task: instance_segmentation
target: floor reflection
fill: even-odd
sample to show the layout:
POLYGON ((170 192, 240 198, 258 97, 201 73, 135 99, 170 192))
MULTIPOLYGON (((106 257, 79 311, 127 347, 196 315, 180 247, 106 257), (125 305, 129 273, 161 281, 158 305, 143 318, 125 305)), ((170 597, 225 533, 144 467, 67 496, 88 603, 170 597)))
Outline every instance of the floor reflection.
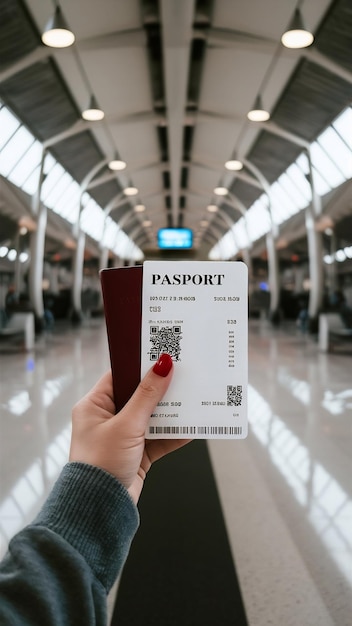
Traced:
MULTIPOLYGON (((341 485, 331 474, 323 464, 313 457, 309 449, 287 425, 281 417, 273 412, 268 402, 254 387, 249 385, 249 419, 251 431, 265 448, 270 456, 272 462, 286 482, 300 506, 305 509, 305 515, 340 570, 352 586, 352 499, 341 485)), ((288 386, 296 398, 297 389, 301 388, 300 400, 305 404, 309 395, 309 390, 306 385, 297 385, 285 375, 281 373, 279 377, 280 382, 290 382, 288 386)))
POLYGON ((69 325, 57 329, 56 334, 38 340, 34 353, 29 356, 23 353, 1 353, 0 407, 0 557, 4 554, 9 540, 19 529, 32 520, 35 516, 68 458, 71 428, 71 408, 89 389, 109 366, 109 360, 105 326, 102 319, 96 323, 74 328, 69 325))

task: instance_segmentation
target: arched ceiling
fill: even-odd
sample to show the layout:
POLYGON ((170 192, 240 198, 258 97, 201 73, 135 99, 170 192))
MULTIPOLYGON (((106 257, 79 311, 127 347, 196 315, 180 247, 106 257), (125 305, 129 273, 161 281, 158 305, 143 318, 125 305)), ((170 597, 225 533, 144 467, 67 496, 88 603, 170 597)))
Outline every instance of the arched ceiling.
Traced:
MULTIPOLYGON (((156 246, 156 231, 163 226, 185 226, 202 233, 203 240, 211 247, 229 228, 228 220, 216 216, 207 230, 199 225, 208 216, 206 208, 214 199, 213 188, 221 183, 226 184, 245 207, 249 207, 262 191, 241 178, 225 171, 224 164, 236 150, 259 168, 270 182, 274 181, 296 157, 301 148, 282 136, 281 129, 311 142, 352 100, 352 5, 350 0, 183 0, 60 0, 61 9, 76 37, 76 43, 68 49, 56 50, 42 45, 40 35, 56 4, 48 0, 0 0, 0 97, 42 142, 61 138, 52 145, 52 153, 79 183, 98 162, 112 157, 115 151, 128 163, 125 171, 112 175, 106 166, 99 173, 102 182, 90 190, 93 196, 103 208, 130 183, 139 189, 138 196, 123 203, 111 215, 143 251, 156 246), (286 50, 280 43, 280 38, 299 3, 306 22, 316 36, 312 47, 302 50, 286 50), (260 125, 248 121, 246 115, 260 91, 272 120, 260 125), (86 106, 92 93, 106 114, 102 122, 81 121, 81 112, 86 106), (144 203, 146 210, 142 217, 134 212, 135 203, 144 203), (148 217, 152 226, 144 227, 142 223, 148 217)), ((233 221, 241 216, 224 206, 233 221)))

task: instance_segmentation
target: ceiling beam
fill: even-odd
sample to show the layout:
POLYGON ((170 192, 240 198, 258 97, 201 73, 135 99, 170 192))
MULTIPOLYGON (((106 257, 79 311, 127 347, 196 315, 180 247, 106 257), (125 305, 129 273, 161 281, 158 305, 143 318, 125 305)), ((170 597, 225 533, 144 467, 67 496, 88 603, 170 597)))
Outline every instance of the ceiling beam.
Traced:
MULTIPOLYGON (((231 176, 231 182, 236 178, 245 182, 257 188, 262 189, 262 187, 256 179, 242 171, 227 171, 228 176, 231 176)), ((191 166, 209 170, 211 171, 218 172, 223 169, 221 166, 216 167, 212 166, 205 162, 195 161, 192 160, 190 164, 191 166)))
POLYGON ((310 145, 308 141, 301 137, 291 132, 284 129, 273 122, 251 122, 257 127, 259 127, 265 130, 269 133, 276 135, 296 145, 300 146, 304 149, 309 149, 310 145))
POLYGON ((215 47, 234 48, 254 51, 255 50, 260 53, 266 53, 273 54, 278 44, 277 40, 267 38, 250 33, 228 29, 214 28, 210 28, 205 35, 208 45, 215 47))
POLYGON ((302 49, 301 54, 308 60, 322 67, 335 75, 352 84, 352 72, 346 69, 337 63, 320 52, 315 48, 309 48, 305 49, 302 49))
MULTIPOLYGON (((145 171, 149 169, 157 170, 161 172, 169 171, 169 167, 167 163, 153 162, 139 167, 131 168, 127 167, 126 170, 121 170, 120 173, 124 172, 127 174, 132 175, 138 172, 145 171)), ((117 171, 111 171, 103 175, 98 178, 93 179, 89 184, 88 189, 91 189, 107 183, 118 178, 119 175, 117 171)))
POLYGON ((144 29, 140 28, 132 29, 117 31, 83 39, 78 39, 79 51, 91 51, 107 49, 112 49, 134 47, 139 47, 144 48, 147 44, 147 37, 144 29))
POLYGON ((183 133, 184 117, 187 101, 187 93, 190 57, 190 49, 192 37, 192 25, 194 16, 195 0, 161 0, 160 6, 161 10, 164 82, 165 86, 165 96, 167 108, 169 157, 170 167, 172 219, 174 227, 178 222, 181 175, 181 167, 183 152, 183 133))
POLYGON ((243 116, 237 115, 226 115, 210 112, 199 110, 194 117, 196 122, 214 122, 237 123, 243 123, 243 116))
POLYGON ((49 149, 53 146, 68 138, 86 131, 91 128, 91 123, 87 122, 83 120, 79 120, 70 127, 64 131, 54 136, 50 137, 43 142, 43 149, 49 149))
POLYGON ((157 114, 153 111, 148 110, 141 112, 119 116, 108 115, 105 119, 111 124, 122 124, 124 125, 132 123, 140 123, 151 122, 157 125, 161 123, 165 123, 165 117, 157 114))
MULTIPOLYGON (((218 47, 255 51, 259 53, 266 53, 271 54, 275 53, 278 45, 278 41, 249 33, 232 30, 216 28, 210 28, 204 36, 207 40, 208 45, 218 47)), ((314 46, 307 48, 294 50, 286 48, 283 45, 280 50, 280 56, 283 58, 299 58, 303 56, 308 60, 327 69, 327 70, 343 79, 347 82, 352 83, 352 72, 343 67, 322 53, 314 46)))
POLYGON ((4 70, 0 72, 0 83, 5 81, 28 67, 50 56, 50 49, 45 46, 37 48, 19 60, 12 64, 4 70))

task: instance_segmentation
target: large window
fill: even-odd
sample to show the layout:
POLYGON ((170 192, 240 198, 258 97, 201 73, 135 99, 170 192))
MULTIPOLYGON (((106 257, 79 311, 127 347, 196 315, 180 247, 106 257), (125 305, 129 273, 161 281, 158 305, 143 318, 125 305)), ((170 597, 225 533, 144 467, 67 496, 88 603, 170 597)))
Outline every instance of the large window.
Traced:
MULTIPOLYGON (((27 129, 4 105, 0 106, 0 174, 30 195, 37 191, 42 153, 42 146, 27 129)), ((47 207, 72 224, 78 220, 80 198, 80 186, 49 152, 45 159, 44 169, 45 177, 41 192, 41 199, 47 207)), ((107 218, 104 229, 104 210, 86 192, 83 197, 83 208, 81 216, 81 228, 100 244, 104 232, 104 244, 122 258, 131 258, 136 261, 142 258, 142 254, 140 250, 128 237, 111 218, 107 218)))
MULTIPOLYGON (((270 186, 270 203, 268 196, 264 194, 247 210, 246 218, 242 217, 210 252, 210 259, 228 259, 235 255, 244 245, 245 218, 246 220, 246 231, 249 235, 248 246, 270 231, 271 225, 270 215, 275 225, 280 225, 292 216, 308 206, 312 198, 311 187, 308 181, 309 175, 309 165, 307 155, 302 152, 294 163, 270 186)), ((318 194, 322 196, 352 177, 352 107, 342 112, 338 117, 310 146, 315 187, 318 194)))

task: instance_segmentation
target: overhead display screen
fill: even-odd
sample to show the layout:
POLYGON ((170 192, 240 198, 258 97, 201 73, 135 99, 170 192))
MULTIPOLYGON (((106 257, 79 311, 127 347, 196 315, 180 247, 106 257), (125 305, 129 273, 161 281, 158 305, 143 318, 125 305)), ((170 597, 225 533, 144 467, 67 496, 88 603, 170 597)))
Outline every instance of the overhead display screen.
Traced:
POLYGON ((163 228, 158 231, 158 245, 160 249, 188 249, 192 248, 193 240, 193 233, 191 229, 185 228, 163 228))

